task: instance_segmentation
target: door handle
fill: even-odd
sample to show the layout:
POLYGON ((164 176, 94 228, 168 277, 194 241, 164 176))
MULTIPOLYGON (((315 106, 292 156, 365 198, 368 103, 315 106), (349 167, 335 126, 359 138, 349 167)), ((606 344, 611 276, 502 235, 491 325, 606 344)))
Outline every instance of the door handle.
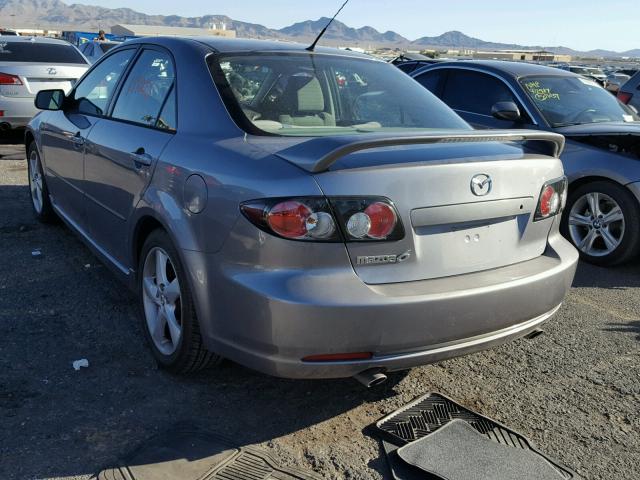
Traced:
POLYGON ((81 146, 85 143, 85 139, 81 134, 79 131, 74 134, 70 132, 63 132, 64 136, 68 138, 73 144, 77 146, 81 146))
POLYGON ((149 154, 145 152, 144 148, 140 147, 135 151, 130 154, 136 166, 136 167, 140 168, 144 166, 150 166, 153 161, 153 157, 149 154))

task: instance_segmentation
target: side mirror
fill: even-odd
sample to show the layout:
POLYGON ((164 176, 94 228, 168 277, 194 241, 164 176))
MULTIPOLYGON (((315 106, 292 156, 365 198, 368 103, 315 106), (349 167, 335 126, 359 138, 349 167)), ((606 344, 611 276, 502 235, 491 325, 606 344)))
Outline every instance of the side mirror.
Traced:
POLYGON ((514 102, 508 101, 498 102, 493 105, 491 111, 492 116, 497 119, 515 122, 521 119, 521 115, 518 106, 514 102))
POLYGON ((43 90, 38 92, 35 99, 35 105, 37 109, 42 110, 53 110, 53 111, 62 109, 65 97, 65 92, 60 89, 55 89, 53 90, 43 90))

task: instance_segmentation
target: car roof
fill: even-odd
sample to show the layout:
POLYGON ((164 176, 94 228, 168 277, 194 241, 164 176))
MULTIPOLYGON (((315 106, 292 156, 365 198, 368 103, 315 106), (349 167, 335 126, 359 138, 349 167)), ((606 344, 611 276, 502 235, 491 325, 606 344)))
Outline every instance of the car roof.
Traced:
POLYGON ((58 39, 46 37, 32 36, 3 36, 2 42, 33 43, 44 44, 70 45, 70 43, 65 40, 58 39))
POLYGON ((580 76, 571 72, 550 66, 522 62, 518 62, 495 60, 464 60, 466 61, 443 62, 423 68, 419 72, 423 72, 431 69, 454 66, 461 68, 475 68, 494 73, 500 73, 516 79, 529 76, 542 75, 574 76, 580 76))
MULTIPOLYGON (((124 43, 130 44, 135 43, 154 43, 170 47, 172 44, 197 42, 206 45, 222 54, 235 53, 260 52, 305 53, 306 49, 309 45, 291 42, 250 39, 242 39, 217 36, 196 36, 194 37, 142 37, 130 40, 124 43)), ((330 54, 373 60, 379 60, 374 57, 361 53, 348 50, 319 46, 313 51, 317 53, 330 54)))

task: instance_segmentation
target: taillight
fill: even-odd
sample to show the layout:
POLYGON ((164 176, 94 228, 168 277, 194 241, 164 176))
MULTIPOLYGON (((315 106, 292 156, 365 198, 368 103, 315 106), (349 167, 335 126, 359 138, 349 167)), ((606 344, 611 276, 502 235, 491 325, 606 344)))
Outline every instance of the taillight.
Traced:
POLYGON ((537 208, 534 217, 534 221, 545 219, 560 213, 566 204, 567 190, 567 180, 565 176, 560 179, 558 179, 545 183, 541 191, 537 208))
POLYGON ((257 200, 246 202, 241 205, 241 211, 252 223, 267 232, 288 239, 333 242, 341 241, 329 204, 325 198, 311 197, 309 198, 274 199, 257 200))
POLYGON ((22 85, 22 83, 19 77, 14 75, 4 73, 0 73, 0 85, 22 85))
POLYGON ((633 96, 633 94, 631 93, 626 92, 618 91, 617 96, 618 100, 624 104, 628 104, 633 96))
POLYGON ((335 242, 344 240, 349 241, 379 241, 398 240, 404 236, 404 231, 394 206, 389 200, 379 197, 352 197, 338 198, 304 197, 306 198, 264 199, 246 202, 241 205, 241 211, 253 224, 265 231, 287 239, 313 241, 335 242))

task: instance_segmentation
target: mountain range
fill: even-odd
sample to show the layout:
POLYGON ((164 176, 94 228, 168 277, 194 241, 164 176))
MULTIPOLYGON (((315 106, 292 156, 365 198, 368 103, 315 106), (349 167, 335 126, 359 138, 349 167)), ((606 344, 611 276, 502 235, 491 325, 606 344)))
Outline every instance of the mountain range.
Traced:
MULTIPOLYGON (((76 4, 67 4, 60 0, 0 0, 0 22, 9 22, 0 25, 5 28, 37 28, 95 30, 102 28, 108 31, 111 26, 117 24, 161 25, 166 26, 207 28, 213 23, 224 22, 228 28, 236 30, 238 37, 285 40, 303 42, 310 42, 327 23, 329 19, 325 17, 315 20, 307 20, 279 29, 272 29, 262 25, 235 20, 224 15, 207 15, 199 17, 183 17, 176 15, 149 15, 126 8, 108 8, 76 4)), ((336 46, 352 46, 365 48, 378 47, 386 47, 403 49, 442 48, 481 50, 522 49, 544 49, 555 52, 577 56, 608 57, 640 57, 640 48, 621 52, 616 52, 602 49, 583 52, 560 46, 530 46, 486 41, 468 36, 458 31, 450 31, 437 36, 425 36, 412 41, 393 31, 380 32, 372 27, 352 28, 337 20, 331 25, 322 40, 322 44, 336 46)))

